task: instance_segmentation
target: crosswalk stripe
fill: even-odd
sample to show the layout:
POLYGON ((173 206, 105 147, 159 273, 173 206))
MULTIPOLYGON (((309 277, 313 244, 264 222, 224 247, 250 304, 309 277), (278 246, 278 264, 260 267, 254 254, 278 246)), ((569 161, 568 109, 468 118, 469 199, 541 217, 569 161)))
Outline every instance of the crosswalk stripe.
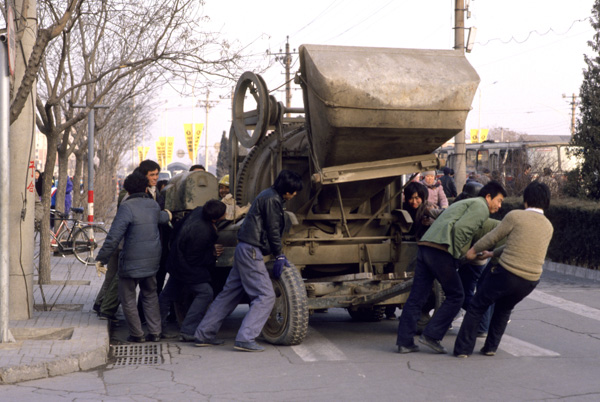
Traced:
POLYGON ((569 312, 588 318, 600 321, 600 310, 578 303, 566 300, 565 299, 548 294, 539 290, 535 290, 527 297, 529 299, 562 309, 569 312))
POLYGON ((309 328, 309 333, 302 344, 293 346, 291 348, 304 362, 327 361, 338 361, 347 360, 345 354, 330 341, 313 328, 309 328))
POLYGON ((560 356, 560 354, 551 350, 545 349, 524 341, 505 334, 504 333, 501 342, 498 348, 514 356, 523 357, 541 357, 539 356, 553 357, 560 356))

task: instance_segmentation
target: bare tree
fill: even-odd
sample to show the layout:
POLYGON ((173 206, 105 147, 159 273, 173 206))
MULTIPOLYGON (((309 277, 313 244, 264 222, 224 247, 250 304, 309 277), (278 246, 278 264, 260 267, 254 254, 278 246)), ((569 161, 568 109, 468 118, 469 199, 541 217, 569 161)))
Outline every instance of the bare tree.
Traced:
MULTIPOLYGON (((36 125, 47 138, 48 150, 45 171, 52 172, 56 159, 56 149, 59 156, 59 179, 66 176, 66 159, 71 152, 83 153, 81 136, 86 134, 85 130, 75 128, 95 105, 104 104, 110 108, 100 115, 95 128, 106 137, 98 136, 98 153, 92 156, 99 158, 97 173, 107 172, 105 177, 98 177, 98 187, 108 187, 117 156, 123 149, 121 142, 124 130, 112 119, 124 118, 117 112, 132 103, 135 94, 146 94, 166 83, 178 83, 184 92, 194 83, 221 85, 229 84, 244 66, 242 54, 226 42, 220 41, 215 34, 198 31, 203 19, 201 2, 194 0, 146 0, 142 2, 126 0, 105 1, 91 0, 77 4, 59 37, 47 46, 39 72, 36 125), (73 109, 76 104, 85 105, 83 109, 73 109)), ((39 1, 40 19, 50 26, 61 26, 62 19, 50 0, 39 1)), ((50 283, 49 256, 41 252, 40 263, 40 283, 50 283)), ((46 179, 42 206, 47 213, 50 205, 50 181, 46 179)), ((42 235, 40 248, 49 250, 49 240, 42 235)), ((65 180, 59 180, 58 196, 63 196, 65 180)), ((45 219, 42 223, 42 233, 47 233, 49 223, 45 219)))

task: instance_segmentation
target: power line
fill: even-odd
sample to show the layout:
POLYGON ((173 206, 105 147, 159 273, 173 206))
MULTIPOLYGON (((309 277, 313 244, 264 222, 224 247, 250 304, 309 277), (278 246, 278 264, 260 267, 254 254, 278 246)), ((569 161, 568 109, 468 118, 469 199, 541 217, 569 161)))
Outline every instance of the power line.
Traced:
POLYGON ((394 0, 391 0, 383 6, 365 18, 359 22, 355 24, 339 34, 324 41, 326 43, 341 36, 351 30, 362 24, 371 18, 385 8, 394 2, 394 0))
POLYGON ((339 0, 335 0, 329 4, 325 9, 312 20, 301 28, 299 29, 295 32, 290 35, 290 37, 292 37, 305 29, 317 20, 329 10, 336 2, 337 4, 339 0))
POLYGON ((507 44, 514 41, 515 43, 520 44, 524 43, 530 39, 533 34, 537 34, 539 36, 544 36, 550 33, 550 32, 554 32, 557 36, 561 36, 566 34, 573 28, 576 23, 581 22, 588 21, 589 17, 583 19, 579 19, 572 22, 570 26, 565 32, 559 33, 553 28, 551 26, 545 33, 541 33, 536 30, 530 31, 527 36, 524 40, 518 40, 513 36, 509 39, 505 41, 500 38, 494 38, 482 43, 483 42, 475 42, 481 46, 485 46, 494 41, 499 41, 503 44, 507 44))

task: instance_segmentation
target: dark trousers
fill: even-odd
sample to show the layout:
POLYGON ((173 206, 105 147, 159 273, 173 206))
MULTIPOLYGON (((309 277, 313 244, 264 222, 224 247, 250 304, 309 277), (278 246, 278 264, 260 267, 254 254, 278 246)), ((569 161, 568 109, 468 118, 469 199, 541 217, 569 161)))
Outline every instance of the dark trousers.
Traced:
POLYGON ((463 287, 457 271, 459 263, 452 255, 445 251, 426 246, 419 246, 414 278, 410 294, 403 308, 399 321, 397 341, 397 346, 413 346, 417 322, 421 314, 422 307, 426 302, 431 291, 434 280, 438 280, 445 294, 445 299, 440 308, 436 311, 423 331, 423 335, 440 341, 444 336, 462 305, 464 298, 463 287))
POLYGON ((158 300, 158 296, 156 292, 156 280, 154 276, 143 278, 119 278, 118 287, 119 295, 129 332, 131 336, 140 337, 144 335, 136 304, 136 288, 139 284, 140 290, 140 296, 146 318, 147 326, 149 333, 155 335, 161 333, 161 321, 158 300))
POLYGON ((167 318, 171 304, 176 302, 181 294, 190 291, 194 294, 194 298, 186 314, 181 326, 180 332, 190 336, 194 336, 195 331, 205 314, 210 304, 213 300, 213 289, 209 283, 196 283, 189 284, 170 276, 165 286, 159 296, 159 302, 163 332, 166 328, 167 324, 167 318))
POLYGON ((478 326, 486 310, 493 304, 495 305, 484 347, 486 351, 496 351, 505 330, 514 306, 522 300, 534 290, 539 281, 528 281, 506 270, 499 265, 488 266, 484 273, 483 281, 479 287, 465 315, 455 343, 454 350, 455 355, 464 354, 468 355, 472 353, 475 346, 478 326))
MULTIPOLYGON (((483 279, 482 273, 487 265, 478 265, 467 263, 461 265, 458 272, 462 282, 465 296, 462 308, 467 311, 476 291, 483 279)), ((486 310, 483 316, 478 329, 478 333, 487 333, 488 331, 489 325, 493 311, 493 305, 486 310)))

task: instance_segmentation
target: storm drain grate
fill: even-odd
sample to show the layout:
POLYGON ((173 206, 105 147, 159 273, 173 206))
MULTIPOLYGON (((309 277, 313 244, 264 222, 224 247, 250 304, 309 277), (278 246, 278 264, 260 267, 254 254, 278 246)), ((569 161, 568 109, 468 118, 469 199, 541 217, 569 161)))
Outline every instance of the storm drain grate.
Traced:
POLYGON ((115 345, 111 346, 111 352, 112 356, 115 360, 112 367, 147 365, 158 365, 163 363, 161 344, 157 343, 152 344, 136 345, 115 345))

